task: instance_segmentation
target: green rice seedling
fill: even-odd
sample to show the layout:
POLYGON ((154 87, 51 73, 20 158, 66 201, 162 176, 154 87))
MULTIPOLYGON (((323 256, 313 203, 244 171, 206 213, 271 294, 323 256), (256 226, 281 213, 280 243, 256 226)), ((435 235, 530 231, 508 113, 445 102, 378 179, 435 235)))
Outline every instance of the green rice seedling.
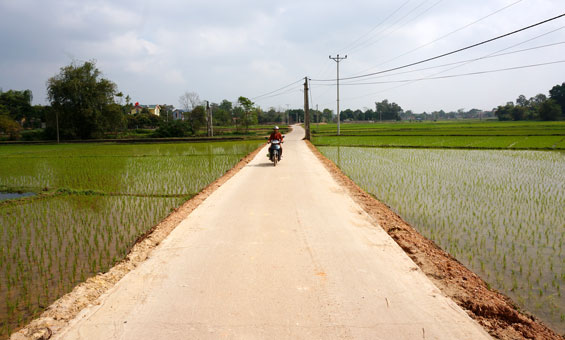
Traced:
MULTIPOLYGON (((338 147, 319 147, 320 151, 335 162, 349 177, 366 190, 386 203, 423 234, 434 241, 488 281, 496 288, 514 298, 523 308, 531 311, 559 331, 565 331, 565 327, 551 310, 550 297, 560 294, 556 287, 564 283, 565 256, 562 251, 565 223, 563 208, 565 204, 565 153, 546 151, 452 150, 373 148, 338 147), (552 284, 557 273, 558 279, 552 284)), ((558 311, 565 310, 565 301, 557 298, 554 304, 558 311)))
POLYGON ((0 338, 8 335, 11 330, 27 321, 76 284, 97 273, 106 270, 125 256, 137 238, 159 222, 178 206, 235 165, 240 159, 263 143, 262 141, 238 142, 157 144, 130 145, 94 144, 12 146, 0 146, 0 189, 36 191, 38 196, 14 202, 0 203, 0 301, 7 301, 0 305, 0 338))

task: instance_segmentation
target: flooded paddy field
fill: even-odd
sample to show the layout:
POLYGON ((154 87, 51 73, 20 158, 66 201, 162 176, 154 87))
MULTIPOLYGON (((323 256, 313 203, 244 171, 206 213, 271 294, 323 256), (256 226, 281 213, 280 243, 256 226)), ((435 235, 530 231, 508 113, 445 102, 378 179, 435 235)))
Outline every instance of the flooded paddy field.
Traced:
POLYGON ((241 159, 261 145, 263 141, 240 141, 232 142, 121 145, 113 144, 27 145, 0 146, 0 192, 4 193, 0 201, 0 306, 0 338, 6 338, 16 328, 26 323, 54 301, 87 278, 107 270, 126 255, 137 239, 166 217, 169 213, 234 166, 241 159))
POLYGON ((536 315, 560 333, 565 332, 565 255, 563 251, 565 230, 565 153, 548 151, 455 150, 336 147, 318 147, 324 155, 332 160, 352 179, 364 189, 388 205, 418 230, 479 275, 494 288, 508 295, 522 308, 536 315))

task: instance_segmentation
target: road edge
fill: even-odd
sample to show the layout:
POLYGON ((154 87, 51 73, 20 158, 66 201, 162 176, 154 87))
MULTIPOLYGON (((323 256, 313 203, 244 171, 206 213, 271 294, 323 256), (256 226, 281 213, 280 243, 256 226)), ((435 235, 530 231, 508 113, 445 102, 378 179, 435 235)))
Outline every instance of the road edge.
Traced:
POLYGON ((546 339, 565 340, 564 336, 559 335, 533 316, 520 311, 510 298, 497 291, 488 288, 487 283, 449 254, 443 250, 432 241, 426 238, 387 206, 365 191, 346 175, 341 170, 334 162, 327 158, 309 141, 305 140, 310 151, 319 159, 326 169, 338 183, 347 189, 350 195, 395 241, 441 291, 466 311, 468 315, 478 323, 492 336, 499 339, 546 339))
POLYGON ((106 272, 98 274, 75 286, 72 291, 55 300, 41 315, 10 335, 10 340, 47 340, 67 326, 84 308, 101 303, 97 300, 126 275, 147 259, 155 248, 185 219, 205 200, 217 189, 245 167, 261 150, 266 145, 263 144, 243 158, 222 176, 207 186, 194 196, 172 212, 164 219, 137 240, 124 260, 120 261, 106 272))

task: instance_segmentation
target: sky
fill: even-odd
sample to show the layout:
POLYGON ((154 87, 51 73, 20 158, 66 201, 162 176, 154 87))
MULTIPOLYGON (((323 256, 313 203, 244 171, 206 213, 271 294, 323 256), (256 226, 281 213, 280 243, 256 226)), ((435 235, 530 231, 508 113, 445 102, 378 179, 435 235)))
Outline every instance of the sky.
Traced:
POLYGON ((529 98, 565 82, 565 17, 483 45, 428 62, 371 77, 346 80, 347 77, 385 71, 417 62, 490 39, 565 13, 564 0, 357 0, 345 1, 323 0, 243 0, 239 1, 217 0, 106 1, 102 0, 0 0, 0 87, 3 91, 31 89, 34 96, 33 104, 48 104, 46 82, 68 64, 94 60, 103 77, 115 82, 119 90, 141 104, 167 104, 180 107, 179 98, 184 92, 196 92, 202 100, 218 103, 225 99, 235 102, 240 95, 250 98, 260 107, 282 109, 304 107, 304 77, 310 78, 312 107, 336 109, 336 81, 337 63, 328 57, 348 55, 340 64, 340 109, 374 109, 374 103, 386 99, 414 112, 449 111, 477 108, 487 110, 514 100, 521 94, 529 98), (509 68, 513 70, 489 72, 509 68))

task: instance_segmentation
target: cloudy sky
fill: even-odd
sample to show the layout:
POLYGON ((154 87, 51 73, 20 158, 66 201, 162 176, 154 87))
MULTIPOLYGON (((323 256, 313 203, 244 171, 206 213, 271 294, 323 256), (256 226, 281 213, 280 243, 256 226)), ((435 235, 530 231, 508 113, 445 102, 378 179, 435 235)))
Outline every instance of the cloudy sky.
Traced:
MULTIPOLYGON (((143 104, 168 104, 179 106, 178 99, 185 91, 197 92, 201 99, 219 102, 223 99, 234 101, 239 96, 250 97, 263 108, 299 107, 303 105, 302 77, 312 77, 312 105, 335 110, 336 89, 334 81, 315 81, 336 79, 336 63, 327 57, 347 54, 348 58, 340 63, 340 78, 382 71, 416 62, 498 36, 565 13, 565 2, 561 0, 356 0, 348 1, 318 0, 242 0, 238 1, 218 0, 103 1, 99 0, 0 0, 0 87, 5 91, 11 89, 32 89, 35 104, 47 104, 45 82, 63 67, 74 61, 95 60, 105 77, 115 82, 120 91, 143 104), (282 88, 269 96, 260 96, 282 88)), ((488 109, 512 100, 521 94, 531 97, 565 81, 565 17, 491 43, 427 63, 370 77, 341 81, 341 108, 361 109, 374 107, 374 102, 387 99, 415 112, 477 108, 488 109), (497 70, 546 63, 554 64, 498 72, 436 79, 425 79, 497 70)))

